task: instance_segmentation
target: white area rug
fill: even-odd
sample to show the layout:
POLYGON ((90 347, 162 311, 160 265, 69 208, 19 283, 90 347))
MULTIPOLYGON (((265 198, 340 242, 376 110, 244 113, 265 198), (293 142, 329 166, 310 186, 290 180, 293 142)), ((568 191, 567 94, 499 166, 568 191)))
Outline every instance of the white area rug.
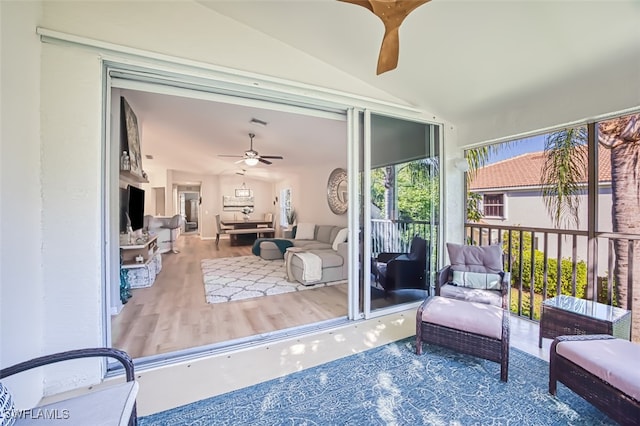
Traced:
POLYGON ((218 303, 307 290, 343 283, 345 280, 306 286, 296 282, 288 282, 285 278, 284 260, 264 260, 257 256, 234 257, 213 259, 205 259, 201 261, 205 293, 207 303, 218 303))

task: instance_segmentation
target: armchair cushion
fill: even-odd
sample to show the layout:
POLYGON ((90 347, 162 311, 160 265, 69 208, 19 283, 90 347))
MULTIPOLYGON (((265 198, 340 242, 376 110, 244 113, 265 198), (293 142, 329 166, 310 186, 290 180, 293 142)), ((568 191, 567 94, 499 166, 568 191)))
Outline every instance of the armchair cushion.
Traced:
MULTIPOLYGON (((104 389, 93 391, 93 392, 50 404, 36 407, 43 412, 55 412, 63 416, 67 413, 69 417, 66 421, 61 423, 65 425, 101 425, 108 426, 112 425, 125 426, 129 424, 132 410, 136 401, 136 397, 139 387, 138 382, 132 381, 117 384, 104 389)), ((24 424, 38 425, 38 420, 32 422, 27 418, 18 420, 14 426, 20 426, 24 424)))
MULTIPOLYGON (((77 426, 94 425, 104 425, 133 426, 137 425, 136 400, 139 385, 135 380, 135 374, 133 361, 127 353, 113 348, 89 348, 61 352, 32 359, 0 370, 0 379, 35 368, 44 366, 63 361, 67 361, 75 359, 95 357, 107 357, 116 359, 124 368, 126 382, 116 384, 78 396, 36 408, 40 410, 56 411, 63 416, 68 415, 60 424, 77 426)), ((31 418, 27 416, 15 419, 15 426, 40 424, 43 420, 39 418, 31 418)))
POLYGON ((476 272, 485 272, 498 273, 503 270, 502 259, 502 250, 501 245, 476 246, 447 243, 447 248, 452 269, 457 271, 476 272))
POLYGON ((439 289, 438 295, 453 299, 462 300, 472 302, 483 303, 496 306, 502 306, 503 302, 503 296, 500 291, 488 290, 484 290, 465 287, 449 285, 443 285, 439 289))
POLYGON ((501 290, 503 274, 495 273, 488 273, 472 272, 458 271, 451 268, 450 271, 450 276, 449 283, 458 286, 466 287, 485 290, 501 290))

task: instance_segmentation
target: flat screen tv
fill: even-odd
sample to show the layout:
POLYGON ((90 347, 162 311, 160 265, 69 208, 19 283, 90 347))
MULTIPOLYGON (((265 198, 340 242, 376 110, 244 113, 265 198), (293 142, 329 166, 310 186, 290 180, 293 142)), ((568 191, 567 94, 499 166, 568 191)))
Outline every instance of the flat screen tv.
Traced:
POLYGON ((143 228, 144 220, 144 211, 145 191, 129 184, 127 189, 128 195, 128 214, 131 224, 132 230, 137 230, 143 228))

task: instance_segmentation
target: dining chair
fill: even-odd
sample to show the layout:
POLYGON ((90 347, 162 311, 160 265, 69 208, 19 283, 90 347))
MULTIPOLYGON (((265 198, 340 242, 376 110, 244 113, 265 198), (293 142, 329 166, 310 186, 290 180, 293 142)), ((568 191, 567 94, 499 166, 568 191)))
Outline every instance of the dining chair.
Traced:
POLYGON ((216 222, 217 226, 216 239, 216 246, 218 246, 221 234, 225 234, 228 232, 225 232, 234 228, 231 227, 222 225, 221 223, 220 214, 216 214, 216 222))

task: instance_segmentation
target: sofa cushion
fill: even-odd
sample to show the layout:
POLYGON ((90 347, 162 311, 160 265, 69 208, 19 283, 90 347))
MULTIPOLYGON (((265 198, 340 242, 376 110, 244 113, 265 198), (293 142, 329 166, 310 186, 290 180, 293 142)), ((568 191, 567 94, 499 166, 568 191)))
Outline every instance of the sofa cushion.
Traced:
POLYGON ((308 250, 315 249, 329 249, 331 248, 331 244, 326 243, 322 243, 315 240, 292 240, 294 246, 304 248, 308 250))
MULTIPOLYGON (((344 265, 344 259, 334 251, 331 249, 327 249, 323 250, 310 250, 306 252, 311 253, 319 257, 321 260, 322 269, 340 267, 344 265)), ((297 267, 302 268, 303 266, 302 260, 294 257, 291 260, 292 265, 297 267)))
POLYGON ((345 242, 347 239, 348 233, 348 229, 346 228, 342 228, 337 232, 333 239, 332 248, 333 250, 337 251, 338 249, 338 245, 341 243, 345 242))
POLYGON ((297 226, 295 238, 297 240, 315 240, 315 224, 309 223, 298 223, 297 226))
POLYGON ((447 248, 452 269, 457 271, 478 272, 486 272, 497 273, 503 271, 502 258, 502 249, 500 245, 475 246, 447 243, 447 248))
POLYGON ((329 250, 312 250, 311 252, 319 256, 322 260, 322 264, 323 268, 339 267, 343 265, 345 260, 344 261, 343 257, 337 254, 331 249, 329 250))
POLYGON ((333 240, 331 238, 332 231, 333 231, 335 227, 331 225, 317 225, 316 230, 315 239, 320 242, 327 243, 331 244, 333 240))

